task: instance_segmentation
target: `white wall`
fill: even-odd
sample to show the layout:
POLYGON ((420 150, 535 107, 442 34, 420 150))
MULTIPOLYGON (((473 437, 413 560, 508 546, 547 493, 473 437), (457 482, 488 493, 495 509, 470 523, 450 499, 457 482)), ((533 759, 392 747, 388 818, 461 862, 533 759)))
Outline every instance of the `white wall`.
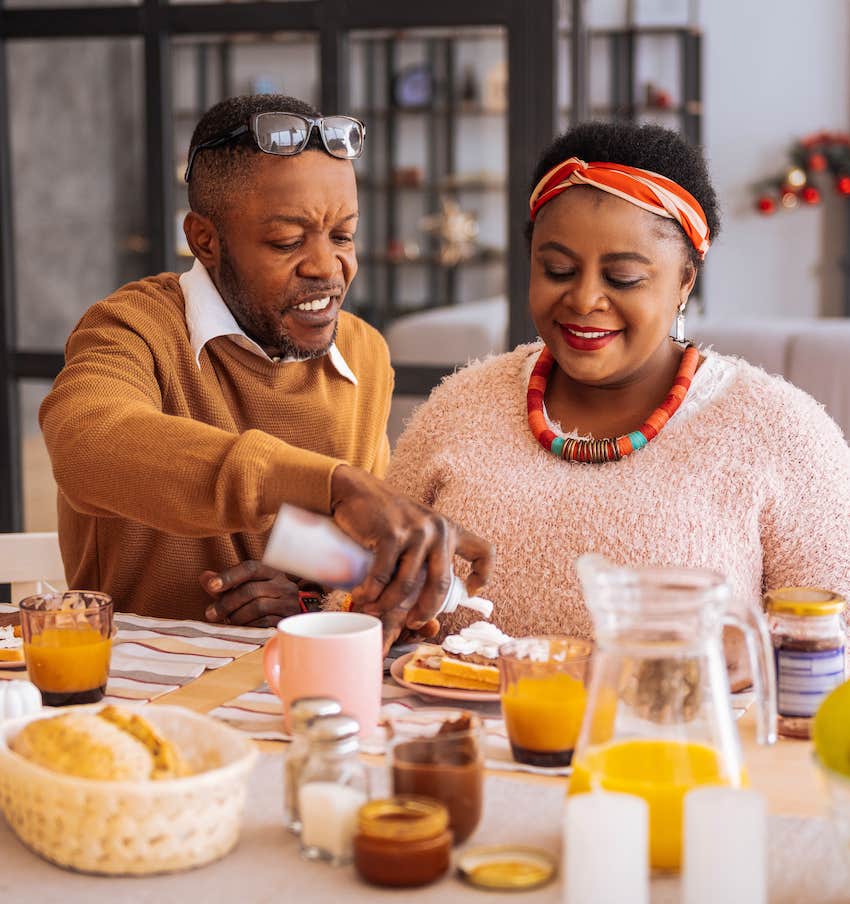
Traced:
POLYGON ((723 229, 717 244, 710 251, 706 275, 706 305, 709 318, 814 316, 841 313, 843 285, 838 261, 843 253, 850 257, 849 202, 836 197, 830 188, 825 205, 782 212, 766 218, 752 211, 751 183, 786 164, 786 150, 795 138, 820 129, 847 131, 850 126, 850 2, 846 0, 816 0, 808 5, 792 0, 703 0, 701 13, 704 36, 704 98, 703 138, 724 215, 723 229))

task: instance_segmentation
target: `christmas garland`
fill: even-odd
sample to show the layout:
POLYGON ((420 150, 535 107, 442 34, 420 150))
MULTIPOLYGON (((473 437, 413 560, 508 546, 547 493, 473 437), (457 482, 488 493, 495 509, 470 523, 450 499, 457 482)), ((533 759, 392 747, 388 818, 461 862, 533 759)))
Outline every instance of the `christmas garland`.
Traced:
POLYGON ((755 202, 756 210, 763 215, 772 215, 780 206, 789 209, 797 207, 799 203, 816 206, 822 199, 822 191, 815 182, 822 184, 827 178, 831 179, 835 191, 839 196, 850 197, 850 134, 823 131, 809 135, 794 143, 789 153, 790 166, 782 173, 759 182, 754 188, 757 196, 755 202))

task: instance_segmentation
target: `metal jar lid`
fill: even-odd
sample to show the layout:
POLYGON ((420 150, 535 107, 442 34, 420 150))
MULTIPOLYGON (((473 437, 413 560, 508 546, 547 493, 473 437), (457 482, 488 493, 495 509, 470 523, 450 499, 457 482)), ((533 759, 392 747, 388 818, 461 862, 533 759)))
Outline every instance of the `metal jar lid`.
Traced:
POLYGON ((495 890, 527 890, 544 885, 555 876, 557 868, 555 857, 547 851, 539 848, 509 845, 499 845, 473 848, 464 852, 458 863, 458 874, 465 881, 480 888, 495 890))
POLYGON ((307 727, 307 736, 311 744, 322 745, 335 745, 355 739, 360 729, 359 722, 355 718, 343 713, 316 719, 307 727))
POLYGON ((411 795, 399 795, 388 798, 371 800, 361 806, 358 812, 358 826, 360 833, 370 838, 379 839, 400 843, 420 841, 437 837, 446 831, 449 823, 449 815, 446 806, 437 800, 411 795))
POLYGON ((290 710, 290 722, 293 732, 297 733, 303 731, 315 720, 322 717, 334 716, 342 712, 342 708, 338 700, 328 697, 302 697, 292 702, 290 710))
POLYGON ((765 607, 770 613, 803 616, 826 616, 840 613, 844 608, 846 600, 839 594, 819 587, 784 587, 765 593, 765 607))

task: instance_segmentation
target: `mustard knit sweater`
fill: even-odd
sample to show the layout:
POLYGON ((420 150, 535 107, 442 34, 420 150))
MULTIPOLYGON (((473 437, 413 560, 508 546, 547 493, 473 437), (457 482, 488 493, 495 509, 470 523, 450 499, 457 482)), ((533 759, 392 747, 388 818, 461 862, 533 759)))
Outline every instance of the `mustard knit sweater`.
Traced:
POLYGON ((65 366, 41 407, 40 420, 59 490, 59 536, 69 587, 102 590, 112 595, 117 609, 149 615, 201 619, 210 600, 197 581, 203 569, 219 570, 261 556, 274 514, 283 501, 321 512, 329 512, 331 475, 341 461, 383 476, 390 458, 386 427, 394 379, 385 342, 373 328, 346 312, 341 313, 336 344, 359 380, 356 386, 338 374, 326 356, 294 364, 266 361, 223 336, 207 343, 197 363, 191 347, 184 315, 184 299, 176 274, 166 273, 125 286, 88 310, 67 341, 65 366))

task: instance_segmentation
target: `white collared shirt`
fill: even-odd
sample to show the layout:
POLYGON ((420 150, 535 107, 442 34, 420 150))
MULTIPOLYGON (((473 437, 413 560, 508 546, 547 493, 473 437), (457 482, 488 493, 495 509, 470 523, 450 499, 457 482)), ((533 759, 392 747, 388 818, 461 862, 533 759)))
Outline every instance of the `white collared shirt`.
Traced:
MULTIPOLYGON (((212 281, 206 268, 196 259, 191 270, 182 274, 179 281, 185 302, 185 315, 191 345, 200 368, 200 354, 206 343, 215 338, 225 336, 243 348, 268 361, 279 363, 296 363, 303 360, 295 357, 281 358, 271 358, 255 341, 248 337, 240 327, 212 281)), ((330 362, 340 375, 355 385, 359 382, 334 342, 328 349, 327 354, 330 362)))

